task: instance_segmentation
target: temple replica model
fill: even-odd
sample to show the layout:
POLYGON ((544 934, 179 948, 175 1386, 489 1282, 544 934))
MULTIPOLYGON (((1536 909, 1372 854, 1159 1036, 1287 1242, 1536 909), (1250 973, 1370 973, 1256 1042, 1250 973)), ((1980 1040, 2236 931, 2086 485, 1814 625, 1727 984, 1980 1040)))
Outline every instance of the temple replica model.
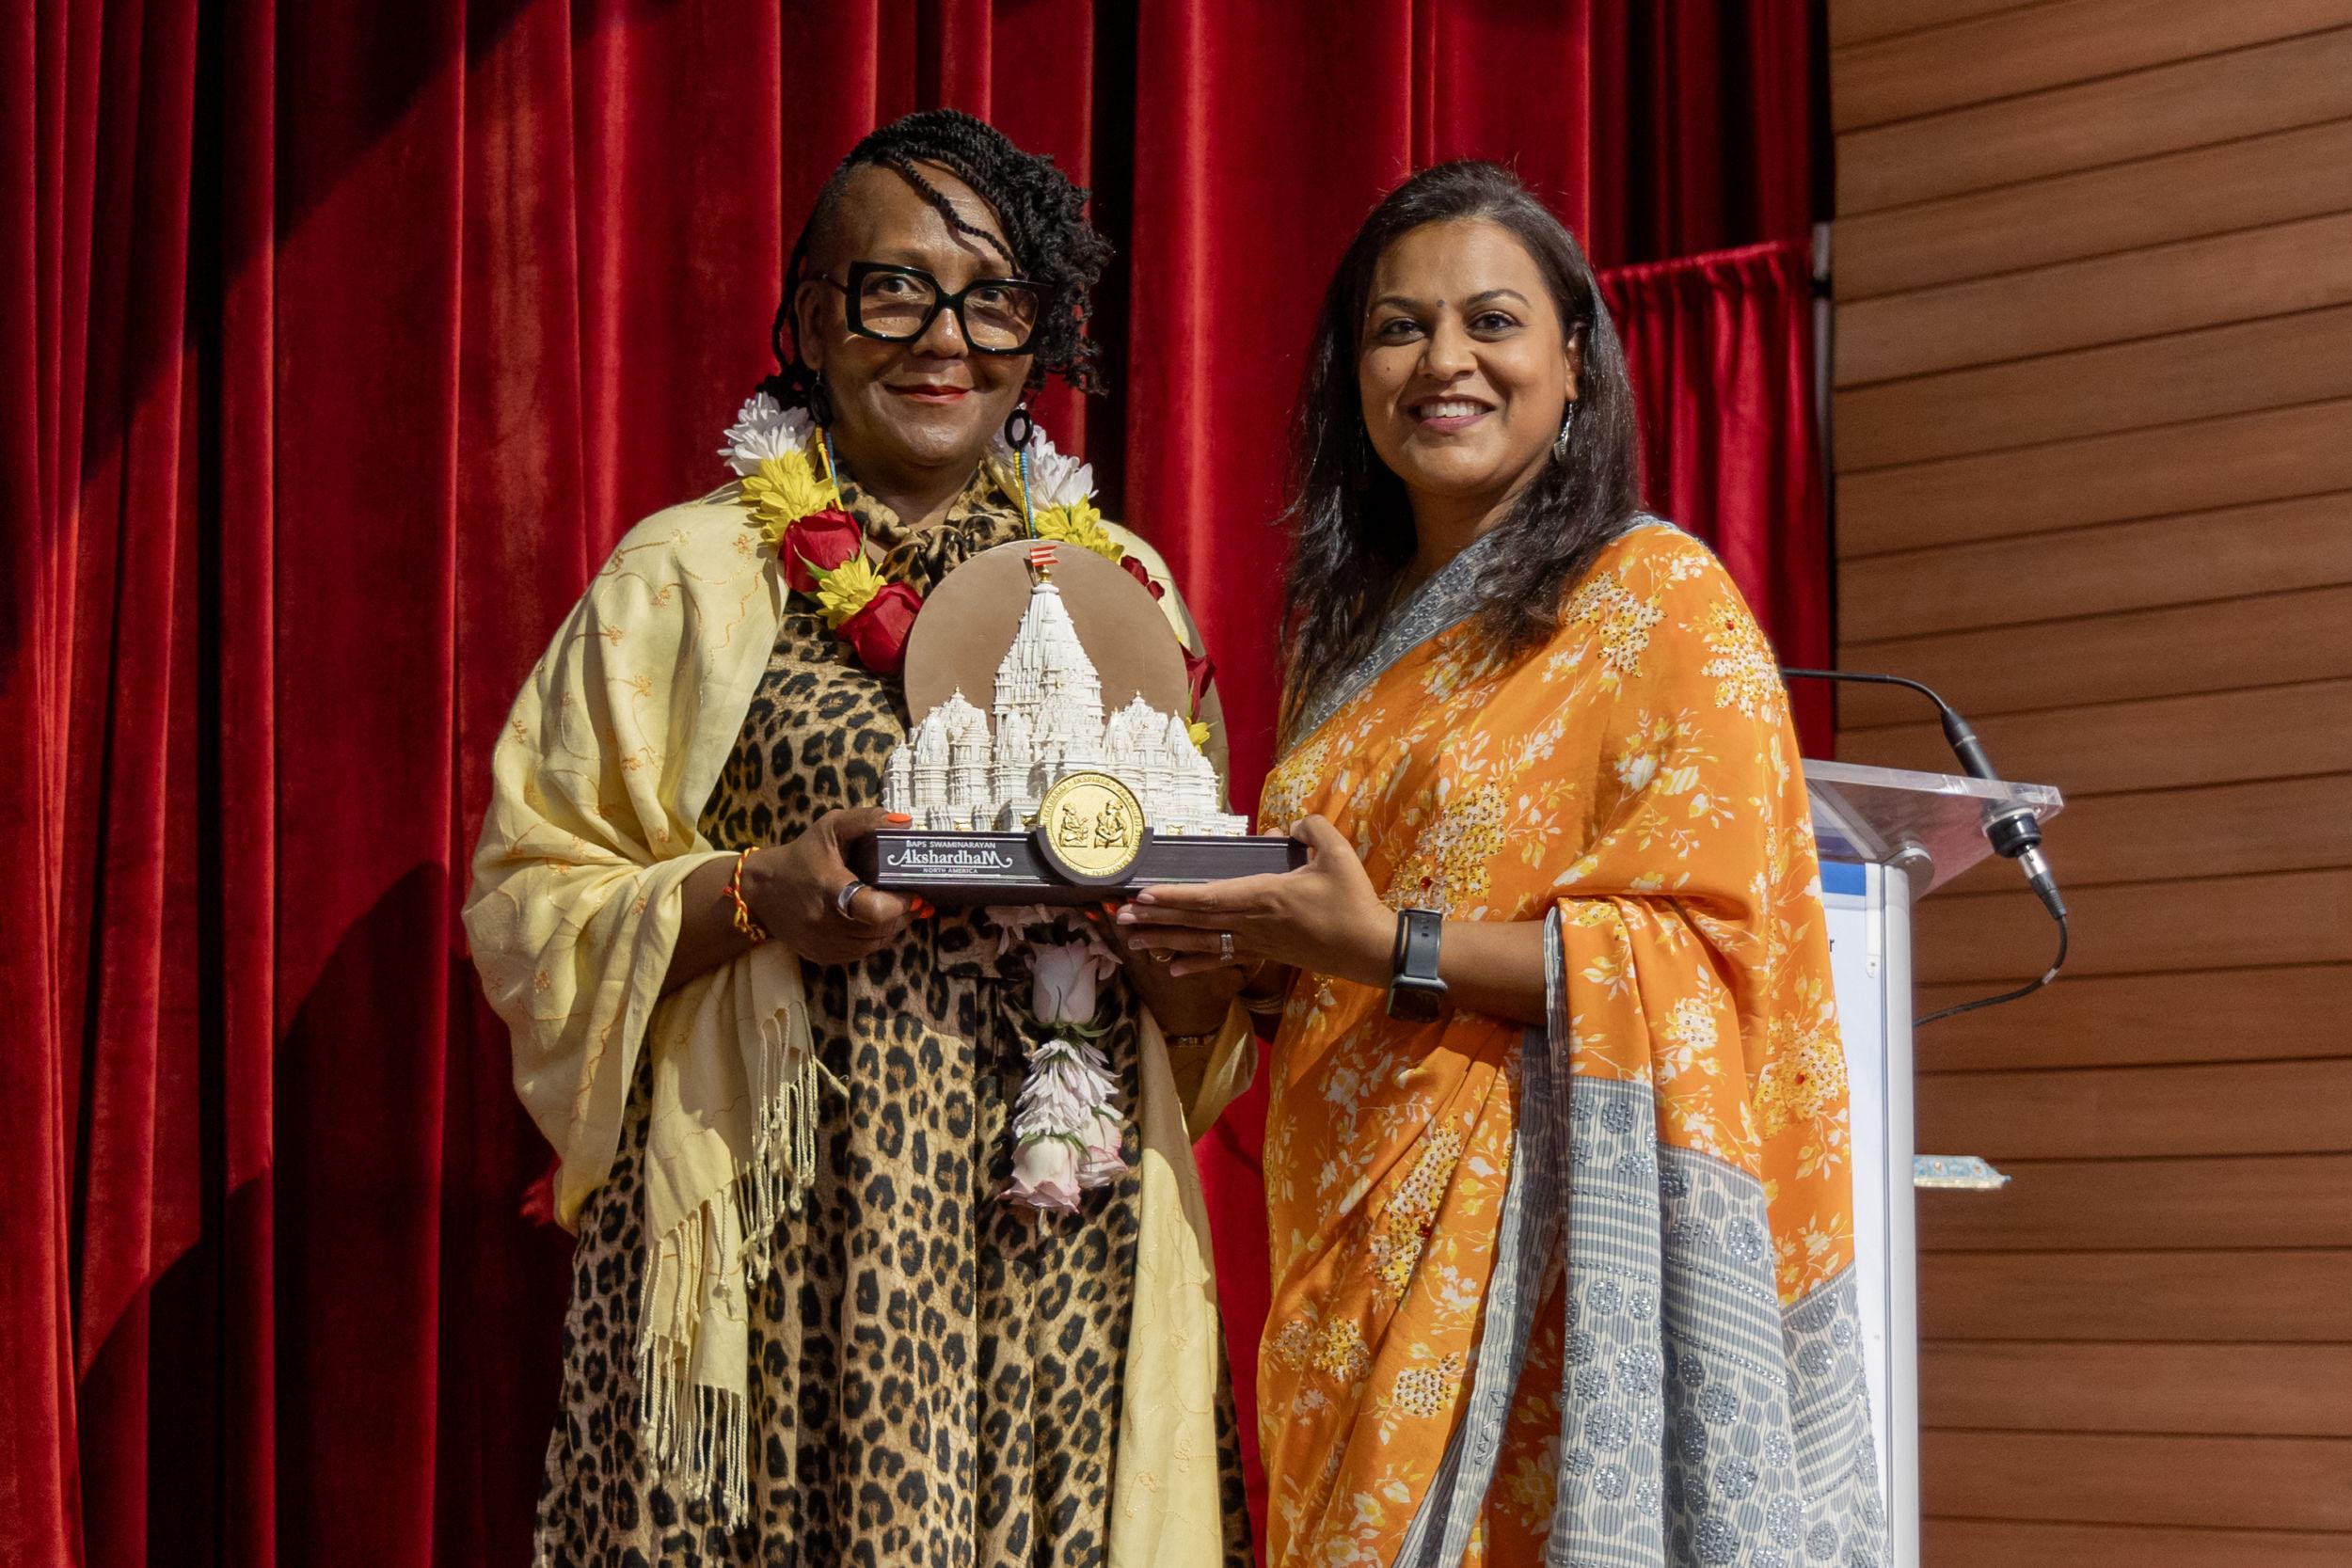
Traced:
POLYGON ((1248 818, 1221 810, 1216 768, 1191 738, 1185 718, 1155 709, 1138 696, 1104 721, 1100 679, 1050 574, 1039 575, 1018 631, 995 675, 991 713, 985 715, 959 691, 933 710, 886 762, 882 804, 933 832, 1022 832, 1033 824, 1054 785, 1073 773, 1107 774, 1124 784, 1140 806, 1142 820, 1161 835, 1230 836, 1248 833, 1248 818))

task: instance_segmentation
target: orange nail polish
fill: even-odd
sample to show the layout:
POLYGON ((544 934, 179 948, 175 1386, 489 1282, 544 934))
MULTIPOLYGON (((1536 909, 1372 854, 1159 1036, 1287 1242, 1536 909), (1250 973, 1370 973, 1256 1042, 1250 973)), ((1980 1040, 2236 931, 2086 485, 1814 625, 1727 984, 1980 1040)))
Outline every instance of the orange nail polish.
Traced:
POLYGON ((894 824, 904 824, 911 823, 913 819, 912 815, 901 813, 886 813, 885 820, 894 824))

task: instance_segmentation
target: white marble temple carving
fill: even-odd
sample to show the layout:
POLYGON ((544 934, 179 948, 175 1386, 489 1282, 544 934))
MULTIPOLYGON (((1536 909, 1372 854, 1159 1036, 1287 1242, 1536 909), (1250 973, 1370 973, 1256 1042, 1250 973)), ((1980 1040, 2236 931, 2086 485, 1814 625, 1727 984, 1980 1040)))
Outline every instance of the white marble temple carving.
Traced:
POLYGON ((1068 772, 1103 769, 1121 779, 1137 796, 1148 822, 1161 833, 1235 835, 1248 832, 1248 817, 1219 810, 1217 778, 1210 760, 1192 743, 1184 716, 1161 712, 1138 696, 1105 721, 1099 675, 1085 651, 1058 590, 1050 580, 1038 580, 1012 644, 998 668, 987 715, 959 691, 936 708, 885 763, 883 804, 935 831, 1017 830, 1030 822, 1045 791, 1068 772))

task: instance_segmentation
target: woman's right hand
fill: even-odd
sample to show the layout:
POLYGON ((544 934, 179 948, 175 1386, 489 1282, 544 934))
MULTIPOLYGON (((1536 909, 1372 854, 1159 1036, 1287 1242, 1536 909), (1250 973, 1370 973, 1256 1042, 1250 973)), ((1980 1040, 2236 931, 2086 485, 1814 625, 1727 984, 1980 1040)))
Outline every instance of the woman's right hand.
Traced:
POLYGON ((855 879, 845 862, 844 847, 887 825, 899 825, 911 819, 878 808, 843 808, 828 812, 788 844, 759 850, 745 859, 741 890, 759 924, 796 956, 825 966, 855 962, 896 940, 920 910, 914 902, 865 885, 849 901, 846 915, 835 903, 842 889, 855 879))

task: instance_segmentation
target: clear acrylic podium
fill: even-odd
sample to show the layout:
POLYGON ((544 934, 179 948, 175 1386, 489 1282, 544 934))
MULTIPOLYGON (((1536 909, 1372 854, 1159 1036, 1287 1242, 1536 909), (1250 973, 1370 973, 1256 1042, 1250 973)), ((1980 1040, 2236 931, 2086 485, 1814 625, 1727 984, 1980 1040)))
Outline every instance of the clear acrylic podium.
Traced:
POLYGON ((1916 1260, 1913 1097, 1911 905, 1992 853, 1981 828, 1988 808, 2022 803, 2045 821, 2064 803, 2055 788, 1809 760, 1804 762, 1820 856, 1836 994, 1849 1069, 1855 1236, 1861 1320, 1880 1471, 1886 1496, 1891 1568, 1918 1568, 1919 1555, 1916 1260))

